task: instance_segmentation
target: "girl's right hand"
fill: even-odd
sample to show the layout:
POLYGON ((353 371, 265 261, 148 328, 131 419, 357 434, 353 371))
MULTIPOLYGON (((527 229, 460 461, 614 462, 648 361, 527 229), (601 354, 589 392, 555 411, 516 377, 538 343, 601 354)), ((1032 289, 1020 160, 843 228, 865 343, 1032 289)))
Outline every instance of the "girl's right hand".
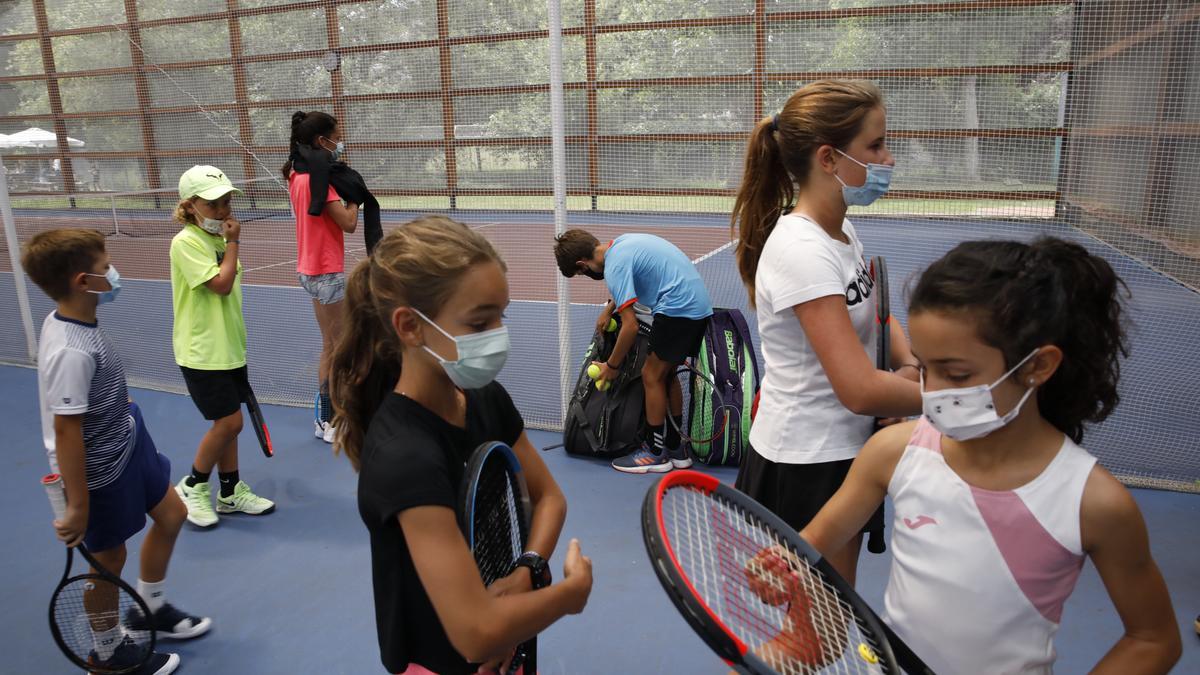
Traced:
POLYGON ((236 240, 240 239, 240 223, 235 217, 231 216, 222 222, 224 230, 223 234, 226 241, 236 240))
POLYGON ((569 544, 563 568, 564 574, 563 584, 571 588, 570 601, 568 613, 577 614, 583 611, 590 593, 592 585, 592 562, 589 557, 582 555, 578 539, 572 539, 569 544))

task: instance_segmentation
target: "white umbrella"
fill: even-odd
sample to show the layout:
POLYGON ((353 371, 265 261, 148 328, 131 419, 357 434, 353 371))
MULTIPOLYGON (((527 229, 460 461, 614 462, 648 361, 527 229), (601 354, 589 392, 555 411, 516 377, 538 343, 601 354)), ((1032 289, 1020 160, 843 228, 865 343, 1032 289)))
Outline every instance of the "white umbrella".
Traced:
MULTIPOLYGON (((36 127, 32 127, 0 139, 0 146, 7 147, 57 147, 57 136, 52 132, 36 127)), ((67 142, 70 147, 81 147, 85 145, 84 141, 68 137, 67 142)))

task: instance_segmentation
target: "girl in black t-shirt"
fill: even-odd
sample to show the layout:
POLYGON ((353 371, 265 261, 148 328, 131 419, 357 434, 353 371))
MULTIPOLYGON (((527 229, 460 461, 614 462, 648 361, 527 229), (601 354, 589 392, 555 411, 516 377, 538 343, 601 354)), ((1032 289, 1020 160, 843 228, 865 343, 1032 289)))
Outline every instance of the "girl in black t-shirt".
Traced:
POLYGON ((461 224, 443 217, 422 217, 392 231, 352 273, 346 288, 347 327, 333 355, 331 384, 335 411, 336 443, 359 472, 358 499, 360 514, 370 534, 376 621, 382 662, 392 672, 451 675, 498 667, 518 645, 563 616, 582 611, 591 589, 591 563, 573 539, 567 551, 562 582, 532 592, 532 574, 554 550, 565 518, 566 502, 559 488, 524 432, 523 422, 505 389, 493 380, 505 362, 509 340, 501 319, 509 298, 504 264, 487 239, 461 224), (467 457, 478 444, 495 439, 512 446, 523 467, 534 509, 526 565, 486 589, 456 520, 457 493, 467 457))

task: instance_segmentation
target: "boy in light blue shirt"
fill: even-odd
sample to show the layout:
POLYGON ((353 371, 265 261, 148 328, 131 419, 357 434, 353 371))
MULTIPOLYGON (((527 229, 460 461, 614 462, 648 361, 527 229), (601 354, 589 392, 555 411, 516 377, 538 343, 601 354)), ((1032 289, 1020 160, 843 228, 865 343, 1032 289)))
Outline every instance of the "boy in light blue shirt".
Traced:
POLYGON ((675 371, 688 357, 696 355, 712 310, 708 292, 694 265, 678 247, 655 235, 634 233, 622 235, 604 245, 585 229, 571 229, 556 238, 555 257, 561 273, 568 278, 580 274, 605 282, 611 296, 597 322, 598 329, 606 325, 615 312, 621 316, 621 330, 607 362, 599 364, 601 371, 598 380, 610 381, 617 376, 621 363, 634 343, 638 329, 633 305, 640 304, 649 308, 654 318, 649 340, 649 353, 642 369, 648 436, 637 451, 613 461, 613 468, 628 473, 666 472, 674 468, 687 468, 693 463, 677 432, 682 423, 682 390, 675 371), (669 407, 674 425, 665 419, 669 407))

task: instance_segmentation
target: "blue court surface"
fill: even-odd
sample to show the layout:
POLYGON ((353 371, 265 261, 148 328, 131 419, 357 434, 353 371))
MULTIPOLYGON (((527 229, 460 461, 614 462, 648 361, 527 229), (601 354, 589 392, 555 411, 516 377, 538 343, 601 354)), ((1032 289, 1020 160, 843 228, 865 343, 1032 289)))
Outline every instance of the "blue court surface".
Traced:
MULTIPOLYGON (((248 425, 242 436, 241 474, 261 494, 278 502, 278 512, 261 518, 226 517, 212 530, 199 531, 185 524, 169 572, 167 594, 176 605, 214 618, 212 633, 191 642, 165 644, 182 656, 181 673, 269 674, 280 673, 382 673, 375 637, 367 534, 356 511, 355 476, 347 461, 312 436, 310 410, 268 406, 266 414, 277 450, 275 459, 262 458, 248 425)), ((654 478, 619 474, 602 463, 568 457, 558 448, 543 455, 568 497, 569 515, 553 566, 559 575, 566 540, 577 536, 594 562, 595 585, 586 611, 555 624, 539 640, 541 673, 724 673, 729 671, 694 634, 664 594, 651 569, 641 539, 639 515, 642 499, 654 478)), ((7 636, 10 651, 0 664, 0 674, 75 673, 53 644, 47 625, 46 605, 61 573, 64 553, 52 534, 50 509, 38 480, 47 470, 38 421, 35 371, 26 368, 0 367, 0 400, 10 419, 7 469, 0 474, 0 507, 6 515, 6 547, 0 557, 1 634, 7 636)), ((1200 673, 1200 643, 1191 624, 1200 608, 1200 575, 1196 560, 1200 538, 1200 495, 1134 490, 1149 526, 1154 554, 1170 588, 1186 652, 1175 672, 1200 673)), ((1058 673, 1085 673, 1120 636, 1120 623, 1092 566, 1088 564, 1066 609, 1058 641, 1058 673)), ((185 473, 206 425, 186 396, 134 389, 160 451, 171 459, 175 480, 185 473)), ((858 584, 869 604, 880 607, 889 557, 863 555, 858 584)), ((558 443, 557 434, 529 432, 536 447, 558 443)), ((720 478, 733 481, 733 469, 723 469, 720 478)), ((137 578, 131 564, 124 577, 137 578)))

